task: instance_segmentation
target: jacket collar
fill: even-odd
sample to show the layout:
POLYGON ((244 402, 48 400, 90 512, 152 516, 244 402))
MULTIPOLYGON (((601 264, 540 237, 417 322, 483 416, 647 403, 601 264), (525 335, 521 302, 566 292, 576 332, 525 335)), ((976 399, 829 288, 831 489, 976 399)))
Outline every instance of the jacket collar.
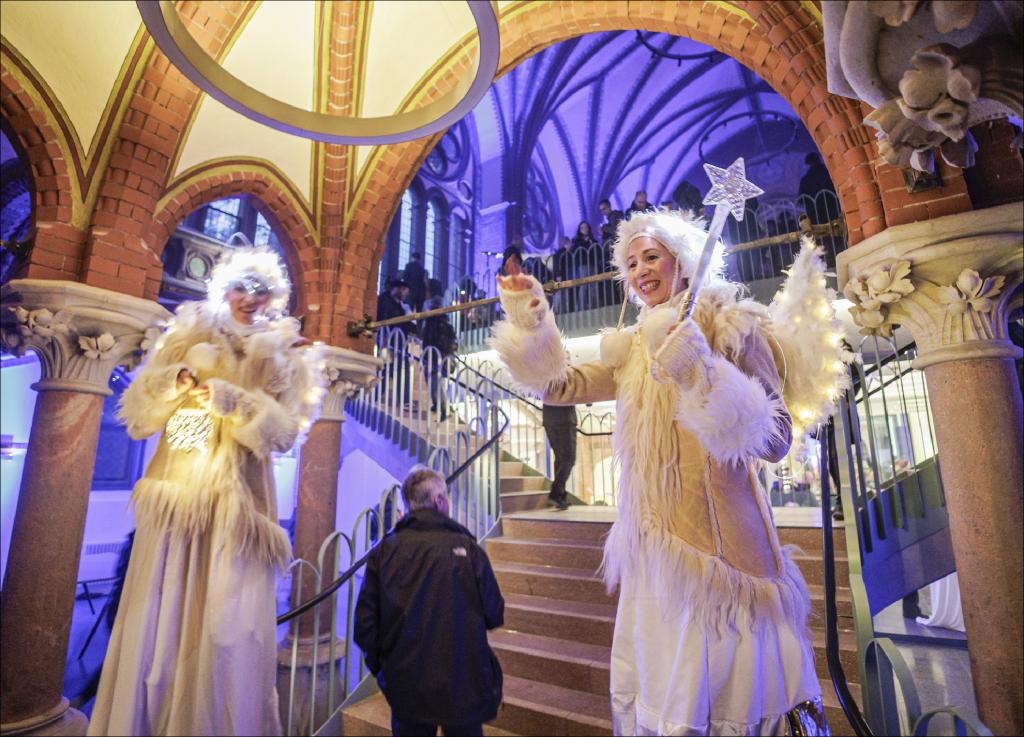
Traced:
POLYGON ((439 529, 446 529, 473 537, 468 529, 432 508, 423 508, 414 510, 405 515, 395 526, 396 533, 408 528, 420 530, 439 529))

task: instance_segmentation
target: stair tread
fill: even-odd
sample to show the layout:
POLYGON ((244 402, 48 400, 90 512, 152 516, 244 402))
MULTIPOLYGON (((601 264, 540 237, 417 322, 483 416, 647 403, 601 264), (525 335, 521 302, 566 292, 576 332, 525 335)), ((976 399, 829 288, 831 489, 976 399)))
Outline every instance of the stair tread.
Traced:
MULTIPOLYGON (((378 692, 345 708, 345 713, 362 721, 384 729, 386 734, 391 735, 391 710, 382 692, 378 692)), ((485 735, 491 737, 514 737, 514 733, 486 724, 483 729, 485 735)))
POLYGON ((493 538, 487 542, 524 546, 538 546, 569 547, 593 549, 594 548, 603 548, 603 542, 596 540, 591 540, 567 538, 525 538, 501 536, 493 538))
MULTIPOLYGON (((816 584, 809 584, 807 586, 811 599, 824 599, 824 586, 816 584)), ((852 602, 852 595, 848 587, 837 586, 836 591, 836 597, 837 601, 852 602)))
POLYGON ((504 701, 515 703, 535 711, 571 718, 575 721, 594 725, 606 729, 611 730, 610 709, 610 701, 608 695, 598 695, 507 675, 504 678, 504 701), (608 718, 597 717, 593 714, 608 714, 608 718))
POLYGON ((617 607, 611 605, 550 598, 525 594, 509 593, 504 596, 506 608, 518 608, 597 619, 614 622, 617 607))
POLYGON ((610 666, 611 648, 553 637, 533 634, 504 629, 491 631, 488 635, 490 644, 500 649, 516 649, 527 650, 561 660, 566 660, 605 667, 610 666))
POLYGON ((518 490, 512 491, 499 491, 501 497, 525 496, 542 495, 548 495, 550 490, 544 489, 534 489, 518 490))
MULTIPOLYGON (((821 554, 816 555, 807 553, 791 553, 790 556, 794 561, 807 560, 813 560, 823 562, 823 558, 821 554)), ((836 563, 843 562, 848 562, 848 559, 845 553, 841 553, 836 550, 835 559, 836 563)))
MULTIPOLYGON (((839 631, 839 647, 841 651, 857 651, 856 637, 855 633, 851 632, 839 631)), ((826 644, 826 634, 824 628, 812 628, 812 641, 814 646, 824 648, 826 644)), ((847 678, 856 677, 856 674, 847 674, 847 678)))
POLYGON ((502 572, 530 574, 556 578, 569 578, 581 580, 600 580, 596 573, 582 568, 570 568, 514 562, 498 561, 492 561, 492 567, 495 572, 502 572))

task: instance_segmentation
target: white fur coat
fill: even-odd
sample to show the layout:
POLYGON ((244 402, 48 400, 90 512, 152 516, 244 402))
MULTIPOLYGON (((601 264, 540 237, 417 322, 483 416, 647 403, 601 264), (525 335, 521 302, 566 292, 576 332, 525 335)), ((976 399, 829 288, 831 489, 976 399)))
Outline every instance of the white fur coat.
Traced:
POLYGON ((175 450, 163 436, 143 478, 137 482, 133 495, 138 525, 191 538, 219 525, 235 551, 283 567, 292 558, 288 537, 278 523, 270 454, 287 451, 312 420, 319 401, 319 378, 311 347, 301 347, 297 320, 283 319, 252 327, 238 325, 227 315, 214 313, 207 303, 192 303, 181 306, 174 322, 156 344, 122 398, 119 412, 132 438, 143 438, 163 431, 171 417, 189 398, 175 388, 179 371, 188 368, 200 383, 210 386, 213 433, 206 452, 175 450))
POLYGON ((755 473, 761 460, 779 461, 788 452, 790 419, 782 398, 778 371, 767 336, 771 328, 765 308, 751 301, 737 299, 738 285, 718 281, 705 287, 692 322, 669 331, 675 322, 676 304, 643 310, 637 325, 604 335, 599 362, 578 366, 569 365, 555 322, 538 284, 523 292, 501 292, 506 319, 495 326, 491 343, 521 388, 551 404, 579 404, 616 399, 617 419, 613 443, 622 470, 618 490, 619 515, 606 542, 603 571, 610 589, 626 578, 643 555, 645 567, 710 630, 732 626, 741 608, 758 621, 780 621, 804 631, 810 599, 797 567, 780 546, 766 498, 755 473))

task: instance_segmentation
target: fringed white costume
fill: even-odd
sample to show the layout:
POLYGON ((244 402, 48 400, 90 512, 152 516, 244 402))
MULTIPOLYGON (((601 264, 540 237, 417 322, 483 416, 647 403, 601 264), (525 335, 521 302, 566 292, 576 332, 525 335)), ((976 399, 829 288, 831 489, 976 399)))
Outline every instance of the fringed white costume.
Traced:
MULTIPOLYGON (((638 324, 603 336, 600 362, 570 367, 550 310, 537 283, 529 291, 500 290, 507 319, 495 326, 492 342, 517 383, 549 404, 578 404, 617 399, 614 448, 622 469, 618 490, 618 517, 605 544, 603 572, 609 590, 620 587, 611 663, 611 699, 615 735, 771 735, 788 733, 787 713, 801 703, 821 698, 808 631, 809 596, 800 572, 778 540, 767 498, 755 474, 759 460, 778 461, 787 454, 791 421, 781 397, 780 375, 768 336, 771 329, 767 308, 739 297, 739 285, 718 280, 704 287, 692 321, 668 332, 677 319, 678 295, 669 303, 641 310, 638 324), (667 339, 665 350, 652 377, 652 358, 667 339)), ((623 276, 626 244, 641 231, 665 245, 690 271, 706 233, 663 214, 638 216, 620 226, 615 259, 623 276)))
POLYGON ((177 374, 187 367, 200 383, 210 387, 211 434, 204 449, 185 450, 164 432, 149 466, 133 491, 137 531, 121 600, 107 653, 88 734, 273 735, 281 733, 276 686, 275 566, 286 566, 291 556, 289 538, 278 522, 270 454, 288 450, 311 421, 319 401, 320 389, 310 347, 303 347, 297 321, 289 318, 263 320, 251 325, 238 324, 220 300, 236 276, 271 283, 277 307, 286 304, 288 286, 276 258, 268 252, 240 252, 215 270, 209 301, 183 305, 122 398, 121 415, 132 438, 144 438, 163 431, 189 395, 176 389, 177 374))

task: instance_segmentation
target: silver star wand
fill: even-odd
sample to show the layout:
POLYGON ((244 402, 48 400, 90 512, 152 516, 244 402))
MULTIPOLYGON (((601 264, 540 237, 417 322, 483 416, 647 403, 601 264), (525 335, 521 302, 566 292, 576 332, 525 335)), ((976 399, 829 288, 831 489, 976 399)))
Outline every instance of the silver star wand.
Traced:
POLYGON ((726 170, 706 163, 702 165, 714 185, 702 201, 705 205, 716 205, 715 210, 699 262, 691 278, 688 291, 680 305, 678 321, 682 321, 691 315, 695 307, 698 295, 706 278, 714 250, 730 213, 739 221, 743 220, 746 200, 763 194, 763 190, 745 179, 745 165, 743 157, 738 157, 726 170))

